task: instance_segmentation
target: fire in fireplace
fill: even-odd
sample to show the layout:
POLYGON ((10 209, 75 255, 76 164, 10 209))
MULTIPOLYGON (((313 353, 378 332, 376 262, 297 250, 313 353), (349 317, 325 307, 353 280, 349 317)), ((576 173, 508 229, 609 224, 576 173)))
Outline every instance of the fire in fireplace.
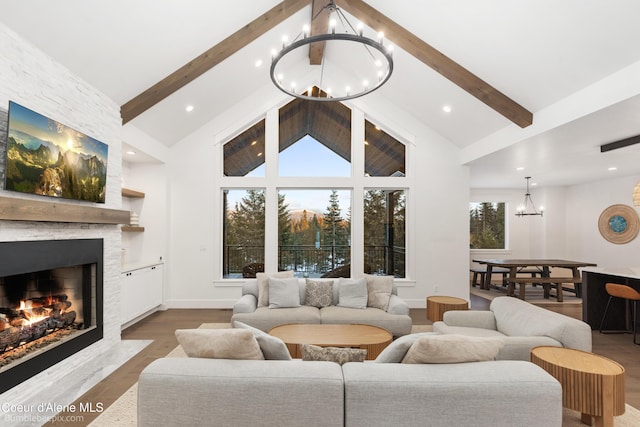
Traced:
POLYGON ((35 241, 27 242, 0 242, 0 333, 0 392, 5 391, 83 348, 102 338, 102 239, 35 241))

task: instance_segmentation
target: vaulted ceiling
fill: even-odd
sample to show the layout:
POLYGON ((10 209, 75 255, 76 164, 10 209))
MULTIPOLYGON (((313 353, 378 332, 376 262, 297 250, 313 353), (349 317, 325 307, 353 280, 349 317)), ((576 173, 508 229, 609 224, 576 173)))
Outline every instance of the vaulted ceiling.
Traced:
MULTIPOLYGON (((400 3, 381 0, 336 0, 343 10, 377 31, 382 30, 394 45, 395 70, 389 82, 362 102, 405 111, 459 147, 462 162, 471 165, 472 187, 521 187, 524 174, 535 176, 542 185, 567 185, 612 176, 607 167, 617 165, 619 175, 640 175, 640 145, 601 154, 599 145, 640 134, 640 44, 635 42, 640 39, 640 3, 635 0, 526 0, 515 2, 511 0, 404 0, 400 3), (443 105, 451 105, 452 113, 442 112, 443 105)), ((269 53, 284 34, 296 35, 312 15, 312 0, 236 0, 229 2, 214 0, 104 0, 88 1, 4 0, 0 21, 120 104, 124 120, 169 147, 248 96, 272 96, 278 91, 270 85, 267 66, 255 67, 256 59, 268 63, 269 53), (185 105, 195 106, 193 113, 184 112, 185 105)))

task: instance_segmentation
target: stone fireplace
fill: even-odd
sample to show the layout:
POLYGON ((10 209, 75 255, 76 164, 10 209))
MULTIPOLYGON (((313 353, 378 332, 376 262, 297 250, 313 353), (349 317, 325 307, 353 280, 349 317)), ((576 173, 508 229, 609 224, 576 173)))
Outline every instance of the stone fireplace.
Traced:
POLYGON ((55 240, 0 242, 0 353, 0 394, 101 339, 103 334, 103 239, 73 239, 69 240, 55 240))

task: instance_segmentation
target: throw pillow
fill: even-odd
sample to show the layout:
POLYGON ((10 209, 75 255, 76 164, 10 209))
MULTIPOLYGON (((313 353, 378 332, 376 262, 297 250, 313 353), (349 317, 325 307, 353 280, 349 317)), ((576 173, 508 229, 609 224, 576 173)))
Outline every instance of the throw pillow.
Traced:
POLYGON ((256 278, 258 287, 258 307, 267 307, 269 304, 269 284, 268 279, 272 277, 275 278, 289 278, 294 277, 294 271, 281 271, 283 272, 271 273, 266 273, 260 272, 256 274, 256 278))
POLYGON ((399 337, 390 344, 381 352, 379 354, 374 361, 376 363, 401 363, 410 347, 414 344, 414 342, 423 336, 438 334, 435 332, 424 332, 422 333, 414 333, 399 337))
POLYGON ((387 276, 380 276, 364 274, 367 283, 368 297, 367 306, 377 308, 386 311, 388 308, 392 291, 394 277, 389 275, 387 276))
POLYGON ((256 339, 251 331, 242 329, 178 329, 175 333, 178 340, 188 357, 223 359, 258 360, 263 360, 264 358, 256 339))
POLYGON ((323 347, 307 344, 302 344, 301 349, 302 361, 329 361, 337 363, 341 365, 348 362, 362 362, 366 359, 367 350, 365 349, 343 348, 333 347, 323 347))
POLYGON ((257 341, 266 360, 290 360, 292 359, 285 343, 279 338, 268 334, 259 329, 253 327, 242 322, 234 321, 234 328, 246 329, 252 332, 257 341))
POLYGON ((411 363, 415 364, 426 363, 459 363, 494 360, 499 351, 504 345, 503 339, 498 337, 477 337, 451 334, 449 335, 432 335, 422 337, 415 341, 406 354, 401 363, 411 363))
POLYGON ((320 280, 306 279, 305 304, 306 305, 320 308, 332 305, 333 299, 333 280, 320 280))
POLYGON ((296 307, 300 306, 300 292, 297 278, 281 279, 269 278, 269 308, 273 309, 276 308, 283 308, 296 307))
POLYGON ((358 279, 350 279, 340 278, 338 284, 338 306, 352 308, 364 309, 367 305, 368 296, 366 279, 362 278, 358 279))

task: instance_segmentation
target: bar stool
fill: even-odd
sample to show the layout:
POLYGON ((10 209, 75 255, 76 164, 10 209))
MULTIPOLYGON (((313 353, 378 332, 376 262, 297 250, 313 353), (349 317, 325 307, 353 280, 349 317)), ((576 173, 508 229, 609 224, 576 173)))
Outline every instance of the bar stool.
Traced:
POLYGON ((633 340, 634 344, 639 344, 636 339, 637 325, 637 302, 640 301, 640 293, 630 286, 612 283, 606 283, 605 288, 609 296, 609 298, 600 325, 600 333, 603 333, 603 327, 604 321, 612 299, 614 297, 625 299, 625 304, 626 322, 629 318, 628 313, 628 303, 632 302, 632 316, 631 320, 632 326, 633 340))

